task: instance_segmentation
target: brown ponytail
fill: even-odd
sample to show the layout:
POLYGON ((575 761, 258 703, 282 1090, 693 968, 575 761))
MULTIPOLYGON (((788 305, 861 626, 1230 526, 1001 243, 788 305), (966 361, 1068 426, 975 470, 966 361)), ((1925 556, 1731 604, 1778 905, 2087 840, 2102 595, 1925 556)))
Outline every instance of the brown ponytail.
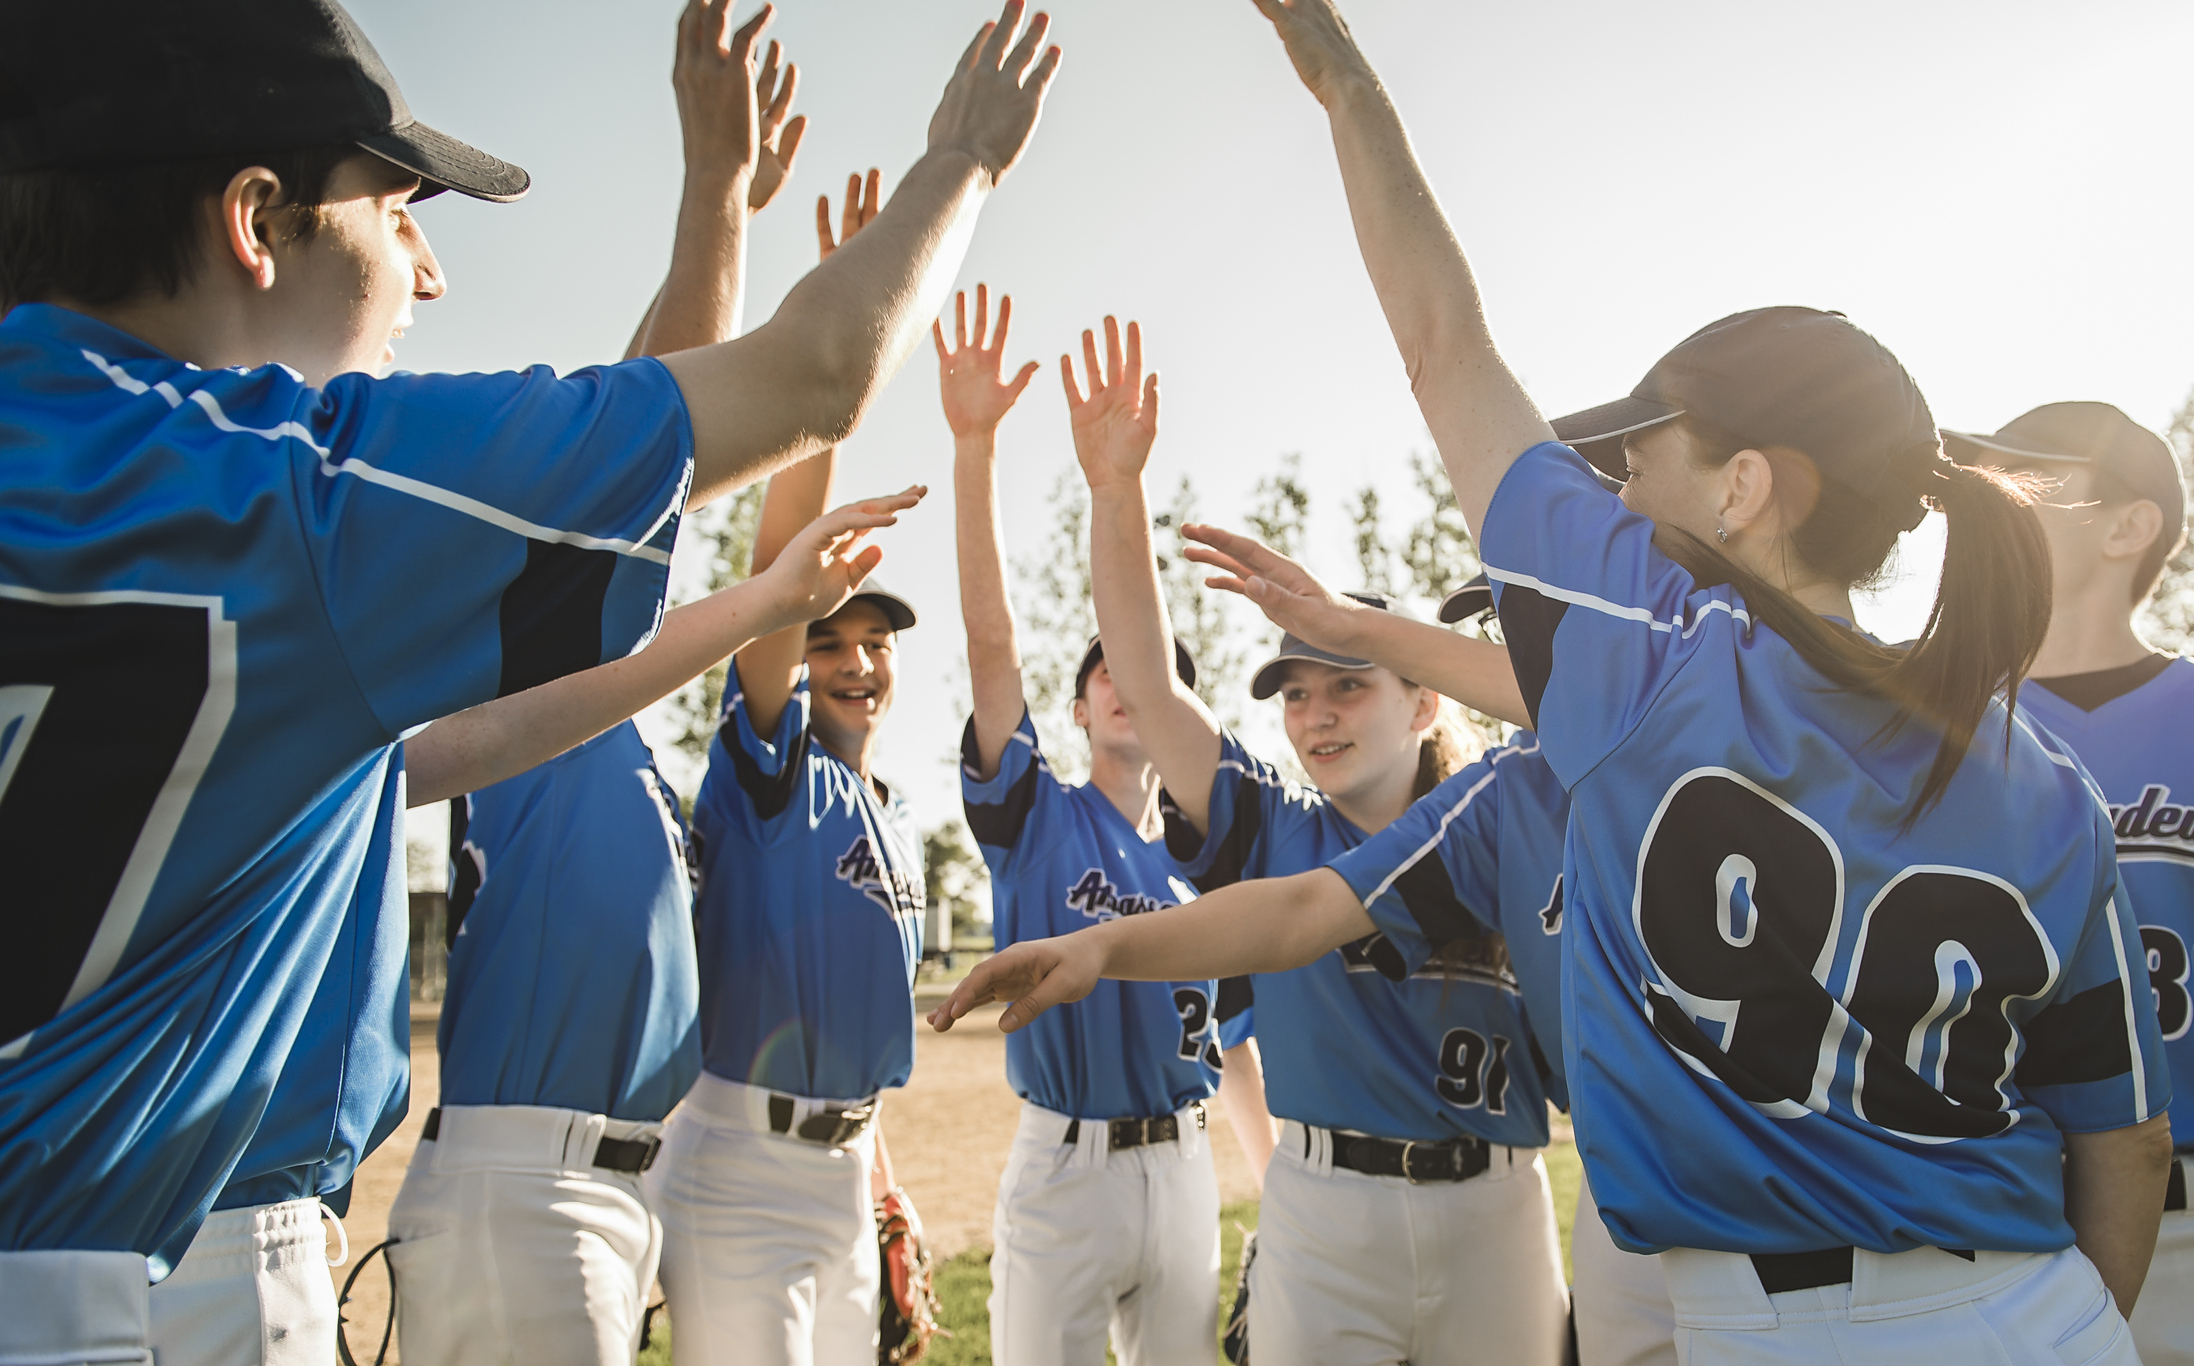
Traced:
MULTIPOLYGON (((1906 831, 1940 800, 1968 751, 1990 704, 2000 690, 2012 705, 2047 631, 2052 605, 2048 549, 2034 505, 2044 485, 2039 478, 1937 459, 1912 491, 1945 516, 1948 530, 1941 583, 1925 627, 1907 649, 1884 646, 1824 618, 1690 533, 1663 528, 1664 549, 1704 587, 1726 582, 1739 592, 1756 620, 1780 633, 1805 661, 1838 687, 1890 699, 1900 710, 1882 734, 1887 739, 1917 716, 1940 731, 1941 741, 1925 782, 1901 824, 1906 831)), ((1825 480, 1813 512, 1791 537, 1806 566, 1849 586, 1878 576, 1896 542, 1898 522, 1872 499, 1825 480)), ((1724 463, 1740 449, 1717 440, 1726 450, 1704 460, 1709 465, 1724 463)), ((2007 707, 2004 742, 2008 753, 2012 727, 2007 707)))
MULTIPOLYGON (((1485 749, 1485 737, 1461 718, 1453 701, 1441 696, 1435 718, 1420 740, 1417 774, 1412 789, 1412 801, 1422 799, 1438 785, 1471 763, 1485 749)), ((1450 980, 1464 970, 1511 976, 1510 960, 1504 937, 1495 929, 1468 935, 1435 947, 1428 964, 1450 980)), ((1403 680, 1410 687, 1422 686, 1403 680)))

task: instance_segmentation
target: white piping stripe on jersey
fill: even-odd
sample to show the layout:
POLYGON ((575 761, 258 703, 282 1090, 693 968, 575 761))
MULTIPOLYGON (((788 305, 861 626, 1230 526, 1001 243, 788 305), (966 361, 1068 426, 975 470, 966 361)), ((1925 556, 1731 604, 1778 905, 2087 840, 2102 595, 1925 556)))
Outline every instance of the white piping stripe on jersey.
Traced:
POLYGON ((1742 621, 1748 629, 1753 625, 1750 613, 1715 598, 1703 604, 1687 626, 1684 615, 1680 612, 1672 621, 1661 621, 1647 608, 1626 606, 1583 592, 1557 587, 1530 575, 1501 569, 1487 564, 1485 571, 1490 579, 1532 590, 1543 596, 1621 619, 1637 621, 1658 632, 1674 633, 1679 631, 1688 639, 1704 621, 1709 613, 1719 610, 1727 613, 1736 621, 1742 621))
MULTIPOLYGON (((209 390, 195 389, 186 398, 204 411, 217 430, 275 441, 296 439, 320 456, 321 472, 331 478, 345 474, 442 506, 532 540, 604 550, 668 566, 670 553, 643 544, 659 532, 683 502, 691 476, 690 465, 676 495, 638 542, 557 529, 533 523, 481 501, 398 473, 382 470, 355 456, 331 463, 331 450, 316 443, 306 426, 287 420, 272 428, 251 428, 231 421, 209 390)), ((125 392, 135 395, 155 393, 178 410, 186 399, 167 382, 147 385, 92 351, 84 348, 80 353, 125 392)))
POLYGON ((2125 1000, 2124 1016, 2127 1032, 2135 1104, 2138 1115, 2135 1123, 2144 1122, 2151 1117, 2146 1091, 2145 1062, 2142 1053, 2134 1004, 2134 992, 2148 985, 2145 972, 2136 980, 2130 969, 2114 896, 2106 905, 2106 916, 2125 1000))
POLYGON ((1509 745, 1490 756, 1488 773, 1464 792, 1461 798, 1442 816, 1431 836, 1406 858, 1360 901, 1366 909, 1388 892, 1396 881, 1442 843, 1451 824, 1465 812, 1475 799, 1497 776, 1499 763, 1505 759, 1539 752, 1540 746, 1536 741, 1528 749, 1509 745))

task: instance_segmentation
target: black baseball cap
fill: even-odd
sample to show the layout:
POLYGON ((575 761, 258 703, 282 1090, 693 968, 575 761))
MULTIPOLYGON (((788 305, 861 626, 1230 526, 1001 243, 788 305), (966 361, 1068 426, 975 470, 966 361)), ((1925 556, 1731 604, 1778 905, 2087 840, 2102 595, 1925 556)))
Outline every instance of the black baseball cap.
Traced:
POLYGON ((1488 575, 1482 572, 1446 596, 1440 604, 1437 615, 1439 621, 1448 625, 1493 611, 1495 606, 1493 593, 1488 575))
MULTIPOLYGON (((1088 678, 1104 657, 1101 636, 1092 636, 1077 671, 1073 696, 1081 697, 1088 678)), ((1173 641, 1177 674, 1185 685, 1193 689, 1197 676, 1197 669, 1192 655, 1177 637, 1173 641)))
POLYGON ((895 632, 909 629, 917 623, 917 615, 910 602, 886 587, 872 575, 864 581, 863 587, 848 599, 848 603, 865 601, 873 604, 882 612, 890 629, 895 632))
MULTIPOLYGON (((1284 633, 1277 653, 1258 668, 1251 681, 1251 696, 1259 701, 1268 698, 1280 687, 1280 676, 1288 662, 1299 660, 1314 662, 1349 670, 1359 670, 1375 667, 1372 661, 1340 655, 1312 645, 1291 633, 1284 633)), ((1355 601, 1383 611, 1392 611, 1388 600, 1381 594, 1351 590, 1342 595, 1355 601)))
POLYGON ((1627 478, 1622 437, 1685 416, 1755 447, 1790 447, 1811 459, 1822 476, 1874 501, 1910 529, 1926 514, 1917 489, 1941 457, 1940 440, 1924 395, 1891 352, 1840 313, 1782 305, 1735 314, 1701 328, 1660 359, 1627 397, 1554 420, 1555 435, 1612 478, 1627 478))
POLYGON ((62 0, 0 0, 0 173, 56 168, 88 168, 352 144, 422 178, 421 198, 446 188, 500 203, 521 198, 531 186, 529 173, 417 121, 385 65, 352 17, 334 0, 112 0, 96 4, 62 0))
POLYGON ((1943 430, 1945 449, 1965 463, 2002 464, 2006 456, 2019 465, 2039 467, 2085 465, 2103 472, 2136 496, 2156 502, 2164 516, 2166 542, 2174 542, 2185 521, 2185 495, 2178 463, 2168 442, 2111 404, 2076 400, 2049 404, 2031 410, 1989 435, 1943 430))

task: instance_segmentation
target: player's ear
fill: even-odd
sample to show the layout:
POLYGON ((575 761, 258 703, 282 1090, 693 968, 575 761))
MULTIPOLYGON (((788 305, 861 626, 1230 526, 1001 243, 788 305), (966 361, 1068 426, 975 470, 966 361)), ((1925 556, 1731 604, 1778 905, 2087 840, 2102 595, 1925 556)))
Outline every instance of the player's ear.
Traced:
POLYGON ((2118 508, 2107 531, 2103 552, 2106 558, 2121 559, 2137 559, 2148 551, 2163 531, 2162 511, 2156 503, 2147 499, 2136 499, 2118 508))
POLYGON ((1085 697, 1076 697, 1072 705, 1072 720, 1074 725, 1087 731, 1089 725, 1089 707, 1085 697))
POLYGON ((250 166, 236 172, 225 188, 216 208, 221 250, 243 268, 258 290, 272 289, 275 278, 275 266, 271 246, 262 231, 263 218, 282 196, 280 177, 264 166, 250 166))

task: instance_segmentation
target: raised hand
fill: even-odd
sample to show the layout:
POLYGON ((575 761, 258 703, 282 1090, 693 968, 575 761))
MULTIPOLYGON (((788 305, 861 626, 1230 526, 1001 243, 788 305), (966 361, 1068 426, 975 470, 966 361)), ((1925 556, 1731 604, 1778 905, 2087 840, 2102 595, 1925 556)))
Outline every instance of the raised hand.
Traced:
POLYGON ((768 582, 786 625, 825 618, 845 604, 884 556, 881 547, 859 544, 871 530, 896 525, 897 513, 916 506, 927 493, 926 486, 914 485, 899 494, 853 502, 827 513, 805 526, 758 577, 768 582))
POLYGON ((930 150, 961 149, 975 158, 997 184, 1019 159, 1038 121, 1045 93, 1060 64, 1062 53, 1056 45, 1045 50, 1040 63, 1035 59, 1049 28, 1049 15, 1039 11, 1021 33, 1023 0, 1008 0, 998 21, 984 24, 962 58, 932 118, 927 138, 930 150))
POLYGON ((830 201, 826 194, 817 198, 816 223, 820 257, 826 260, 876 217, 881 207, 880 170, 871 167, 865 183, 859 174, 849 174, 838 235, 834 237, 831 224, 830 201))
POLYGON ((792 174, 794 162, 808 122, 804 115, 785 120, 796 91, 799 73, 796 64, 784 62, 780 81, 781 44, 771 41, 756 84, 756 100, 760 113, 757 135, 757 157, 748 196, 748 211, 757 213, 768 205, 792 174))
MULTIPOLYGON (((755 49, 763 29, 774 19, 774 6, 768 5, 734 32, 727 32, 732 0, 691 0, 680 16, 672 79, 680 119, 688 178, 711 174, 728 178, 739 173, 755 174, 759 157, 762 121, 755 66, 755 49)), ((776 44, 772 44, 771 63, 777 61, 776 44)), ((789 80, 782 96, 789 105, 789 80)))
POLYGON ((948 350, 940 322, 933 322, 933 337, 939 360, 940 388, 945 417, 956 437, 995 430, 1040 367, 1036 361, 1028 361, 1010 381, 1002 377, 1005 343, 1009 327, 1012 302, 1010 295, 1001 296, 995 331, 985 340, 988 323, 987 285, 978 284, 972 337, 968 325, 966 292, 956 295, 955 346, 948 350))
POLYGON ((1086 997, 1099 980, 1102 954, 1088 935, 1078 933, 1054 938, 1019 942, 978 964, 945 1001, 927 1016, 934 1029, 943 1033, 974 1008, 1001 999, 1014 1003, 1001 1015, 1000 1028, 1009 1033, 1024 1027, 1049 1007, 1086 997))
POLYGON ((1181 529, 1185 558, 1223 571, 1205 580, 1206 586, 1240 594, 1257 606, 1276 626, 1316 646, 1341 654, 1360 655, 1353 642, 1357 614, 1376 610, 1330 589, 1302 566, 1254 538, 1206 524, 1185 524, 1181 529))
POLYGON ((1352 83, 1367 83, 1375 88, 1377 79, 1332 0, 1252 0, 1260 12, 1273 23, 1302 82, 1322 105, 1330 108, 1336 96, 1352 83))
POLYGON ((1086 329, 1083 334, 1084 363, 1089 382, 1086 400, 1078 386, 1071 357, 1062 354, 1061 365, 1076 453, 1088 482, 1093 489, 1116 481, 1140 479, 1156 435, 1158 416, 1158 378, 1155 372, 1144 378, 1140 324, 1129 322, 1123 352, 1121 331, 1114 316, 1105 318, 1106 358, 1101 371, 1094 334, 1086 329))

